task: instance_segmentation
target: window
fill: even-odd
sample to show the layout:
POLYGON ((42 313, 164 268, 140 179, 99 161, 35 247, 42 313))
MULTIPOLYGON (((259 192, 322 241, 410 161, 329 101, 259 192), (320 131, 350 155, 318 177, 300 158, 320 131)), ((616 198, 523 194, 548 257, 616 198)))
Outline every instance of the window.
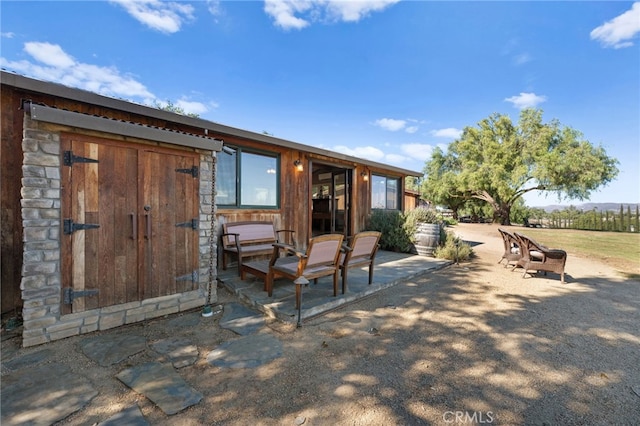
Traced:
POLYGON ((217 157, 216 199, 217 205, 243 207, 277 208, 279 203, 279 187, 278 183, 279 159, 277 155, 251 151, 240 148, 234 148, 232 153, 220 152, 217 157))
POLYGON ((371 209, 377 209, 400 210, 400 178, 391 178, 372 174, 371 193, 371 209))

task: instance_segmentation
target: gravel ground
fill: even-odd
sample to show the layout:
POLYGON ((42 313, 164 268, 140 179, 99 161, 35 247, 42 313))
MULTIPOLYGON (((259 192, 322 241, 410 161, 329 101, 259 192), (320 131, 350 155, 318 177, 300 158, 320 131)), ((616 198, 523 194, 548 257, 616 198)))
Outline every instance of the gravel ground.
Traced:
MULTIPOLYGON (((97 423, 136 403, 151 425, 409 425, 493 424, 504 425, 640 425, 640 282, 625 279, 605 265, 568 255, 566 284, 561 284, 557 275, 527 277, 497 264, 503 248, 495 225, 460 224, 453 230, 466 240, 475 242, 475 258, 470 262, 454 265, 392 288, 309 321, 301 329, 275 321, 259 332, 276 336, 283 344, 283 357, 257 368, 225 369, 209 365, 205 356, 220 343, 238 337, 209 319, 183 333, 197 344, 201 353, 197 364, 177 370, 183 378, 205 396, 200 403, 172 416, 166 416, 148 400, 123 385, 114 375, 129 365, 156 359, 147 351, 113 367, 100 368, 78 351, 78 337, 48 344, 57 354, 52 362, 68 364, 74 372, 88 377, 100 393, 86 408, 60 423, 67 425, 88 425, 97 423)), ((131 327, 151 340, 167 337, 159 320, 131 327)), ((235 301, 225 290, 219 289, 219 303, 235 301)), ((3 342, 3 351, 12 350, 9 342, 3 342)))

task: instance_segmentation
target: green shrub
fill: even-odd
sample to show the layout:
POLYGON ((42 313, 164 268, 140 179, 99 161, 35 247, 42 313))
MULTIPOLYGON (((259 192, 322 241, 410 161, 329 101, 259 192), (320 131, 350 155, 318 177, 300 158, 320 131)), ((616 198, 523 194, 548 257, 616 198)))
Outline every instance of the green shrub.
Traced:
POLYGON ((414 209, 407 212, 406 215, 407 222, 418 222, 435 224, 441 222, 441 219, 438 214, 435 210, 424 207, 418 207, 414 209))
POLYGON ((443 219, 442 220, 445 226, 452 226, 457 224, 459 222, 452 217, 443 217, 443 219))
MULTIPOLYGON (((435 210, 429 209, 425 207, 419 207, 409 211, 405 215, 404 229, 408 239, 413 243, 415 243, 415 237, 418 227, 418 223, 439 224, 442 220, 435 210)), ((440 241, 443 241, 441 237, 440 241)))
POLYGON ((445 235, 444 242, 434 251, 434 256, 438 258, 457 261, 462 261, 467 260, 473 255, 473 250, 469 244, 463 241, 452 232, 447 230, 444 234, 445 235))
POLYGON ((386 210, 372 210, 369 220, 368 230, 380 231, 382 233, 380 241, 380 248, 384 250, 409 253, 411 249, 412 243, 409 235, 405 229, 406 218, 400 211, 386 210))
MULTIPOLYGON (((404 214, 402 212, 393 210, 373 210, 369 218, 368 230, 375 230, 381 232, 380 249, 385 250, 407 253, 411 253, 415 246, 415 235, 418 228, 418 223, 430 223, 434 224, 443 223, 443 219, 435 210, 419 207, 404 214)), ((440 246, 446 245, 448 238, 445 226, 440 226, 440 246)), ((452 260, 455 256, 455 246, 453 246, 454 250, 454 257, 442 257, 452 260)), ((460 252, 461 254, 466 250, 460 245, 460 252)), ((444 251, 444 247, 438 248, 444 251)), ((469 249, 471 248, 466 244, 469 249)))

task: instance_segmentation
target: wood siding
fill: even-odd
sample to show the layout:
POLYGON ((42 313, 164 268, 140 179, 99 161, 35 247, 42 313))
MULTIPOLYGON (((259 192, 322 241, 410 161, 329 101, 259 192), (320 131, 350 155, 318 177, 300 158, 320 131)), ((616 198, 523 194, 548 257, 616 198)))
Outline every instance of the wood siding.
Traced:
MULTIPOLYGON (((312 179, 312 170, 315 165, 327 165, 340 169, 351 169, 349 220, 351 224, 350 235, 366 229, 368 218, 371 212, 370 199, 370 180, 365 180, 364 174, 370 179, 370 173, 378 173, 390 176, 395 176, 385 169, 372 169, 361 164, 295 150, 288 150, 281 147, 233 137, 228 135, 221 135, 226 144, 265 151, 280 154, 280 208, 274 209, 229 208, 219 206, 216 213, 219 223, 242 221, 271 221, 275 223, 277 229, 294 229, 296 237, 295 245, 301 250, 305 249, 308 241, 312 235, 311 195, 312 179), (294 166, 294 161, 300 159, 303 165, 303 171, 298 171, 294 166)), ((402 185, 404 185, 404 176, 396 174, 402 185)))
POLYGON ((23 157, 22 144, 23 114, 19 109, 20 105, 20 96, 13 91, 1 90, 1 126, 0 167, 0 216, 1 237, 0 253, 1 311, 3 315, 16 316, 20 312, 22 305, 20 285, 21 278, 23 237, 21 197, 20 192, 21 185, 23 157))

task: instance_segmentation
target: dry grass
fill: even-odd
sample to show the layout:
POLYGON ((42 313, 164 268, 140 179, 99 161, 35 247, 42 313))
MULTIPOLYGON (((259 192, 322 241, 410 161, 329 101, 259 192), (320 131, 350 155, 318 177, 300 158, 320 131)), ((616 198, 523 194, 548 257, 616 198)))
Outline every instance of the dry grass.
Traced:
POLYGON ((640 233, 629 233, 556 229, 544 229, 532 228, 521 232, 550 247, 556 247, 586 258, 600 261, 614 268, 630 278, 640 278, 640 233))

